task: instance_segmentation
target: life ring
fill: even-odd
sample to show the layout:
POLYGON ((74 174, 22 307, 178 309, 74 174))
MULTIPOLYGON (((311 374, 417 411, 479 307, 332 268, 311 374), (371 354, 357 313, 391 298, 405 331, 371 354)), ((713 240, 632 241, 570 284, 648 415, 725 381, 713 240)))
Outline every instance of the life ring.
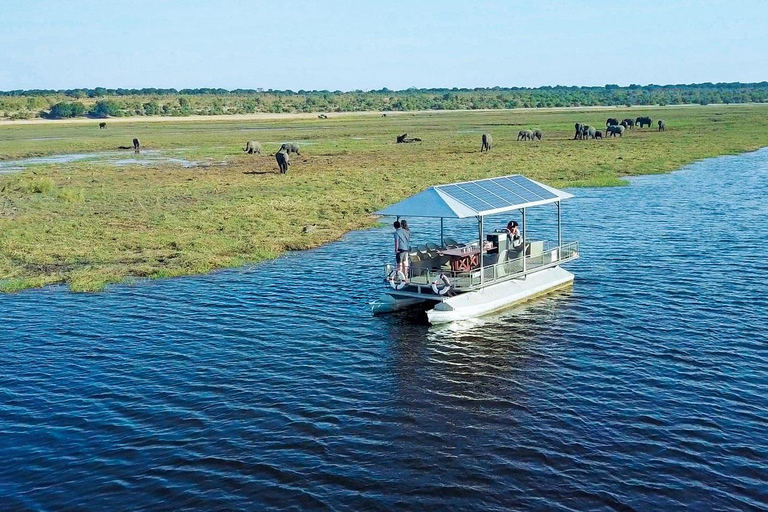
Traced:
POLYGON ((443 274, 441 274, 440 277, 431 283, 431 287, 434 293, 442 296, 446 294, 451 288, 451 284, 447 277, 443 274), (442 287, 438 286, 442 283, 442 287))
POLYGON ((406 278, 404 274, 401 270, 396 270, 398 271, 393 270, 389 275, 389 283, 392 288, 396 290, 402 289, 406 284, 406 278))

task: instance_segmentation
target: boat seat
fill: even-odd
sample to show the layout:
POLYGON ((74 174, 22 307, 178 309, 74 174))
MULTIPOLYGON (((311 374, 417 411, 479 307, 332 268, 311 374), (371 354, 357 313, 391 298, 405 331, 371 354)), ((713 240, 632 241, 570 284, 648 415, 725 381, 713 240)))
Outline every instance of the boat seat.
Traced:
POLYGON ((422 245, 417 247, 417 251, 421 254, 423 255, 428 253, 428 249, 426 245, 422 245))
POLYGON ((457 241, 451 238, 445 238, 444 241, 446 247, 454 247, 459 245, 457 241))
POLYGON ((438 251, 441 248, 435 244, 430 242, 426 244, 427 247, 430 252, 438 251))

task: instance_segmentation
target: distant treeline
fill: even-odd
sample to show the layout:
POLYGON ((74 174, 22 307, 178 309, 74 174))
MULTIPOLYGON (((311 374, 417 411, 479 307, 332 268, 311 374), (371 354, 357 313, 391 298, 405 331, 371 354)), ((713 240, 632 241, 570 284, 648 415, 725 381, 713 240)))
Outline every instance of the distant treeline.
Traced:
POLYGON ((534 88, 415 89, 393 91, 386 88, 369 91, 292 91, 240 89, 232 90, 207 88, 193 89, 110 89, 98 87, 93 89, 0 91, 0 117, 19 119, 38 117, 54 118, 164 115, 169 116, 301 112, 397 111, 567 107, 589 106, 710 104, 715 103, 768 103, 768 82, 752 83, 735 82, 670 85, 631 85, 626 87, 610 84, 603 87, 549 86, 534 88))

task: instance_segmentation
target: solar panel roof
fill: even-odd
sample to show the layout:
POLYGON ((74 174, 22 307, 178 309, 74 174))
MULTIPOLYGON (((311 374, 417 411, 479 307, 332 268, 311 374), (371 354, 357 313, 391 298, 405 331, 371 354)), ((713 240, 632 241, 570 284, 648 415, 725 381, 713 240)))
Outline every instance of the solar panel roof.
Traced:
POLYGON ((500 213, 515 209, 530 207, 558 201, 572 197, 569 193, 558 190, 520 175, 511 175, 501 177, 435 186, 375 213, 383 215, 459 218, 500 213))

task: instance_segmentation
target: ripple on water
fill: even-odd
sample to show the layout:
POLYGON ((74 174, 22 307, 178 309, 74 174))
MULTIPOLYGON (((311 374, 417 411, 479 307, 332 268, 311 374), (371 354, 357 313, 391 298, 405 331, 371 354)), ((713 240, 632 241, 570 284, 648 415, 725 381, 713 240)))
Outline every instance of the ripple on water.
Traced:
MULTIPOLYGON (((577 276, 574 287, 489 317, 432 328, 405 316, 371 317, 365 303, 376 295, 380 262, 360 265, 359 254, 390 255, 389 228, 350 233, 343 241, 259 265, 193 277, 114 286, 104 294, 70 294, 60 287, 1 296, 0 373, 0 489, 7 509, 123 509, 128 495, 133 508, 170 509, 479 509, 746 509, 768 508, 768 399, 766 395, 766 267, 759 252, 768 234, 765 202, 743 204, 754 190, 768 190, 768 150, 755 153, 701 162, 669 175, 632 179, 632 186, 613 189, 580 189, 563 208, 567 237, 580 239, 582 258, 569 266, 577 276)), ((436 223, 413 219, 411 223, 418 244, 438 236, 436 223)), ((552 212, 530 213, 530 232, 553 228, 552 212)), ((472 224, 447 224, 453 238, 472 237, 472 224)))

